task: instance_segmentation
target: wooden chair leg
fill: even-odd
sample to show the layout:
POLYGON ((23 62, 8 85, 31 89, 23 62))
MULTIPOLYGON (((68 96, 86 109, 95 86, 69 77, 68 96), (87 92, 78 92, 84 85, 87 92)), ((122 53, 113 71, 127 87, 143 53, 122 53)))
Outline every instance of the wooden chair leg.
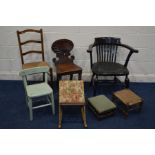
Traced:
POLYGON ((57 85, 59 88, 59 80, 61 80, 62 76, 57 74, 57 85))
POLYGON ((70 74, 70 80, 74 79, 73 78, 73 74, 70 74))
POLYGON ((57 81, 61 80, 62 78, 63 77, 59 74, 57 74, 57 81))
POLYGON ((50 75, 50 84, 53 89, 53 69, 51 67, 49 71, 50 75))
POLYGON ((82 117, 85 129, 86 127, 87 129, 86 116, 85 106, 82 106, 81 109, 82 117))
POLYGON ((128 75, 126 75, 125 80, 125 87, 128 88, 129 88, 129 80, 128 75))
POLYGON ((43 82, 45 82, 45 73, 43 73, 43 82))
POLYGON ((59 104, 59 121, 58 128, 61 128, 62 126, 62 108, 59 104))
POLYGON ((114 81, 115 85, 117 82, 117 78, 118 77, 114 76, 114 81))
POLYGON ((96 94, 96 82, 94 78, 94 76, 92 80, 93 88, 93 96, 97 95, 96 94))
POLYGON ((82 75, 82 71, 80 72, 79 73, 78 80, 81 80, 82 75))

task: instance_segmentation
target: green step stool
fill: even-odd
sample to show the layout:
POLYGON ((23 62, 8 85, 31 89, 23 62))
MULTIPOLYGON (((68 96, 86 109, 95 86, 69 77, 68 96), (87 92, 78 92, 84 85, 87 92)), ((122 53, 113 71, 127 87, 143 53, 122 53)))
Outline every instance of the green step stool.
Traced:
POLYGON ((98 119, 99 118, 103 118, 107 116, 109 116, 115 113, 116 109, 116 105, 110 100, 105 96, 103 95, 98 95, 100 96, 91 97, 86 100, 89 102, 87 102, 90 109, 94 112, 98 119))

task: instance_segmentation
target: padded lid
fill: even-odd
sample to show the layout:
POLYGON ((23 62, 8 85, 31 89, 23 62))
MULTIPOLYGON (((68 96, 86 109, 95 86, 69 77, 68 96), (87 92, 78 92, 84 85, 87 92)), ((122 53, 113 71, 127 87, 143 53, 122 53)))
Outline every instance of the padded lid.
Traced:
POLYGON ((89 103, 94 107, 99 114, 105 112, 116 108, 116 105, 105 96, 103 95, 98 95, 100 96, 96 96, 94 97, 88 98, 89 103))
POLYGON ((124 90, 116 91, 114 94, 115 96, 125 104, 128 105, 132 105, 142 102, 142 98, 140 97, 132 91, 129 89, 122 89, 124 90))

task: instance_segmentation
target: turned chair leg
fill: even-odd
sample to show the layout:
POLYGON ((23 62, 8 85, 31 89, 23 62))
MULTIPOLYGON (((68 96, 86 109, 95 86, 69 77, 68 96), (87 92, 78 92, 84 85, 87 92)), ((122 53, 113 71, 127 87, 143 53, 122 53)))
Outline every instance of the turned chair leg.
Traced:
POLYGON ((59 80, 63 79, 61 78, 63 77, 59 74, 57 74, 57 81, 56 81, 58 88, 59 86, 59 80))
POLYGON ((59 104, 59 121, 58 128, 61 128, 62 126, 62 108, 59 104))
POLYGON ((117 82, 117 78, 118 77, 114 76, 114 81, 115 85, 117 82))
POLYGON ((81 80, 82 75, 82 71, 81 70, 78 74, 78 80, 81 80))
POLYGON ((90 84, 89 86, 92 86, 93 84, 93 79, 95 75, 96 74, 92 74, 90 84))
POLYGON ((74 79, 73 78, 73 74, 70 74, 70 80, 74 79))
POLYGON ((85 106, 82 106, 81 109, 82 117, 85 129, 86 127, 87 129, 86 117, 86 113, 85 106))
POLYGON ((129 80, 128 75, 126 75, 125 80, 125 87, 128 88, 129 88, 129 80))
POLYGON ((53 89, 53 69, 51 68, 49 69, 50 77, 50 84, 53 89))
POLYGON ((93 96, 97 95, 96 94, 96 80, 94 79, 94 75, 92 80, 93 88, 93 96))

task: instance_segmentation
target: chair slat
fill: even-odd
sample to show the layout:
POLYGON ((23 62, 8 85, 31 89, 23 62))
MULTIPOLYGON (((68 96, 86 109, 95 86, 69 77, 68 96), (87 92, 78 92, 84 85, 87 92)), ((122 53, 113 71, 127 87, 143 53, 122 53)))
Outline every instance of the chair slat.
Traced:
POLYGON ((17 31, 18 42, 19 46, 21 59, 22 63, 22 65, 25 64, 24 59, 24 55, 31 53, 37 53, 42 54, 42 61, 44 61, 44 53, 43 38, 43 33, 42 29, 38 30, 32 29, 28 29, 21 31, 17 31), (35 52, 36 51, 30 52, 24 52, 23 49, 24 51, 23 47, 25 46, 22 46, 29 43, 37 43, 41 45, 40 48, 42 49, 39 49, 43 52, 37 52, 39 51, 35 52), (28 32, 40 33, 40 38, 39 40, 34 38, 30 40, 21 41, 22 34, 24 36, 27 32, 30 33, 28 32))
POLYGON ((25 55, 33 53, 42 54, 44 52, 40 51, 32 50, 34 51, 28 51, 21 54, 24 55, 25 55))
POLYGON ((28 32, 32 32, 41 33, 42 30, 41 29, 39 30, 29 29, 28 29, 21 31, 16 31, 20 34, 22 34, 28 32))
POLYGON ((42 43, 42 41, 38 40, 29 40, 19 43, 22 45, 30 43, 42 43))

